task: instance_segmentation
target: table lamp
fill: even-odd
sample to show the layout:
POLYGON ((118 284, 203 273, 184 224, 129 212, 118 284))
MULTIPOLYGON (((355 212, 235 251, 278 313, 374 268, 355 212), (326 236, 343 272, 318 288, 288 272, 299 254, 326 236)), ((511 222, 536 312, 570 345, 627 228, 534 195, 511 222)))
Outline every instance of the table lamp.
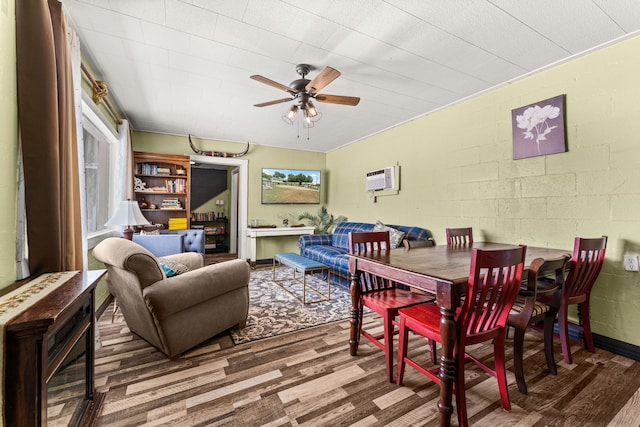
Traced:
POLYGON ((219 210, 217 216, 218 214, 218 218, 224 218, 224 200, 222 199, 217 199, 215 202, 215 203, 218 207, 219 210))
POLYGON ((125 238, 131 241, 134 230, 130 227, 133 226, 151 225, 143 215, 138 205, 137 201, 125 200, 127 201, 120 201, 115 213, 104 225, 108 227, 113 226, 125 226, 127 227, 123 232, 125 238))

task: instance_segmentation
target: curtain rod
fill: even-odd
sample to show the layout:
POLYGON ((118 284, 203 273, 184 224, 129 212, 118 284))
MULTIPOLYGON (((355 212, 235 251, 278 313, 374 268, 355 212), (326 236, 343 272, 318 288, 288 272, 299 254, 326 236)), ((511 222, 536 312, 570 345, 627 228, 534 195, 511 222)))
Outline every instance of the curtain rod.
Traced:
POLYGON ((122 124, 122 120, 117 114, 106 96, 108 93, 106 83, 96 81, 85 66, 84 63, 81 63, 81 68, 86 77, 88 78, 92 86, 93 92, 93 101, 97 106, 102 101, 104 101, 106 107, 110 114, 111 114, 118 124, 122 124))

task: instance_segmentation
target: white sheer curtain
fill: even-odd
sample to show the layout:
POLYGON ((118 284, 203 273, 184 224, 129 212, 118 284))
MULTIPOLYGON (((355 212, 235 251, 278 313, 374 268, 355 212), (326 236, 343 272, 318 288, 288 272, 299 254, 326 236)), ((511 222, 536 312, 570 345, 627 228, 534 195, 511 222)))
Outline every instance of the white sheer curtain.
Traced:
POLYGON ((80 40, 76 33, 69 24, 67 27, 67 36, 71 61, 73 81, 74 101, 76 124, 76 132, 78 148, 78 161, 81 214, 82 249, 83 259, 83 270, 88 270, 88 265, 87 223, 86 212, 86 190, 85 186, 84 157, 83 124, 82 101, 82 78, 81 63, 80 40))
POLYGON ((26 278, 30 275, 28 259, 26 210, 25 201, 25 190, 24 175, 22 157, 22 146, 19 140, 18 143, 17 193, 16 238, 16 279, 19 280, 26 278))
POLYGON ((132 189, 133 185, 130 179, 131 173, 131 155, 130 130, 128 120, 122 120, 122 122, 118 127, 118 145, 115 160, 113 178, 113 189, 111 202, 111 206, 117 206, 120 201, 132 198, 132 189))

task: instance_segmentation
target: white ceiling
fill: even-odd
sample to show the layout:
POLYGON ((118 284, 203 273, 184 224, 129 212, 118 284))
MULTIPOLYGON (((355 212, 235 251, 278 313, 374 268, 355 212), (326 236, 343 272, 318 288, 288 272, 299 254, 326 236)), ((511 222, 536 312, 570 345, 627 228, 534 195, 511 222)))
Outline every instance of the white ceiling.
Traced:
POLYGON ((80 35, 83 51, 100 78, 108 83, 111 97, 135 129, 271 146, 327 152, 567 58, 624 37, 640 29, 640 0, 385 0, 61 0, 71 22, 80 35), (354 107, 316 102, 323 118, 310 131, 283 123, 281 116, 293 102, 257 108, 253 104, 287 97, 287 93, 248 78, 255 73, 286 85, 299 77, 295 70, 297 63, 308 63, 316 68, 306 77, 311 79, 325 66, 332 66, 343 74, 319 93, 361 97, 360 105, 354 107))

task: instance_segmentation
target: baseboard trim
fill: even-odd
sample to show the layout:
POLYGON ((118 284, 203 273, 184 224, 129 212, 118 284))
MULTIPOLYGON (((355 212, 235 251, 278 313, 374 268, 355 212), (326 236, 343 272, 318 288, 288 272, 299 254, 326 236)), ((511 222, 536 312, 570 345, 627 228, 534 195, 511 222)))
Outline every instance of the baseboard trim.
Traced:
POLYGON ((633 360, 640 361, 640 347, 604 336, 596 334, 593 334, 594 344, 596 347, 633 360))
MULTIPOLYGON (((634 345, 601 335, 593 333, 594 346, 598 348, 633 360, 640 361, 640 346, 634 345)), ((580 341, 579 330, 576 326, 569 324, 569 335, 571 339, 580 341)), ((556 323, 554 331, 557 333, 558 329, 558 325, 556 323)))
POLYGON ((100 318, 101 316, 106 310, 110 304, 115 298, 110 294, 105 300, 95 311, 96 318, 100 318))

